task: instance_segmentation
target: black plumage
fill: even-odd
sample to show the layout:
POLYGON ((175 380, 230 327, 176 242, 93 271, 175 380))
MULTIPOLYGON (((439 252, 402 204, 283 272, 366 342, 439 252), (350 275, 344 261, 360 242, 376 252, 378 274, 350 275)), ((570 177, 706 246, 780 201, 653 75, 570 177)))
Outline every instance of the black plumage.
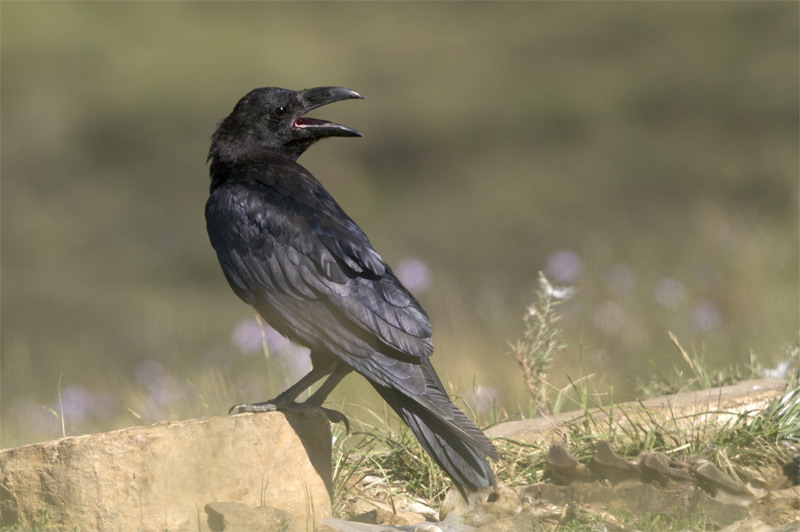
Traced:
POLYGON ((429 360, 433 350, 432 328, 427 314, 373 248, 363 232, 313 176, 295 160, 318 139, 333 136, 361 136, 357 131, 334 123, 306 117, 305 113, 321 105, 362 96, 339 87, 322 87, 300 91, 271 88, 256 89, 241 99, 228 117, 221 121, 212 137, 210 152, 211 193, 205 208, 208 234, 230 286, 241 299, 255 308, 270 325, 287 338, 310 349, 313 368, 309 374, 272 401, 234 407, 236 412, 289 408, 299 394, 311 384, 328 375, 328 379, 305 403, 319 408, 335 385, 353 369, 366 378, 411 429, 426 451, 447 472, 463 495, 496 483, 486 457, 497 458, 496 451, 484 434, 450 401, 429 360))

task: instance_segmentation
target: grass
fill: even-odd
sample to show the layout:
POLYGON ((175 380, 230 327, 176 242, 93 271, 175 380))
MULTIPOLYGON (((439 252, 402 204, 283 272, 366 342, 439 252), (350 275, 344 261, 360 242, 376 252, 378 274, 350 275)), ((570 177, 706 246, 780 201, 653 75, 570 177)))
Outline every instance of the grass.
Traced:
MULTIPOLYGON (((49 512, 45 507, 37 511, 37 515, 28 522, 26 527, 18 523, 10 527, 0 526, 0 532, 46 532, 51 530, 49 512)), ((69 532, 80 532, 79 528, 75 527, 69 532)))
POLYGON ((450 485, 449 480, 418 443, 409 429, 392 413, 385 411, 380 415, 371 412, 378 424, 368 424, 357 420, 351 435, 344 435, 340 429, 333 450, 334 478, 335 493, 333 507, 334 515, 342 515, 347 499, 359 496, 366 497, 366 493, 360 491, 359 482, 368 475, 377 479, 376 483, 390 506, 394 508, 396 499, 412 499, 425 501, 432 505, 442 501, 450 485))
POLYGON ((628 515, 623 515, 623 522, 632 528, 641 532, 678 532, 695 531, 702 532, 708 530, 709 526, 706 522, 705 518, 702 514, 694 516, 683 515, 681 509, 676 508, 674 512, 670 512, 670 514, 660 514, 644 513, 638 516, 628 515))
MULTIPOLYGON (((596 400, 609 395, 590 388, 588 379, 573 383, 570 392, 548 388, 544 379, 536 379, 536 386, 529 386, 532 398, 529 415, 536 415, 548 393, 562 398, 568 394, 584 413, 581 420, 567 424, 561 436, 569 445, 571 454, 587 465, 593 454, 595 440, 608 440, 623 457, 633 458, 643 451, 663 451, 672 458, 685 461, 700 455, 711 460, 731 477, 745 483, 755 476, 776 477, 791 459, 800 441, 800 375, 796 371, 787 375, 789 383, 785 391, 760 412, 743 412, 721 426, 700 420, 699 414, 681 419, 675 415, 659 415, 645 408, 622 409, 612 400, 596 400)), ((359 439, 355 447, 345 445, 346 439, 338 439, 334 452, 336 494, 334 511, 343 515, 347 499, 370 497, 383 490, 391 505, 398 497, 424 500, 436 509, 451 485, 409 432, 389 411, 382 414, 369 413, 378 423, 361 426, 351 437, 359 439), (378 489, 363 490, 359 482, 368 475, 384 479, 378 489)), ((531 306, 524 319, 526 326, 524 339, 512 345, 524 380, 531 382, 534 374, 541 376, 554 363, 553 356, 564 346, 552 295, 557 292, 542 274, 536 303, 531 306), (537 319, 533 327, 531 317, 537 319)), ((530 485, 544 480, 546 445, 500 438, 494 441, 501 455, 494 469, 498 480, 510 487, 530 485)), ((652 391, 702 389, 757 376, 758 364, 752 363, 749 372, 711 371, 700 356, 689 356, 675 336, 670 335, 690 373, 674 368, 674 374, 659 374, 657 388, 645 388, 652 391)), ((707 530, 703 515, 644 515, 621 517, 637 530, 707 530)), ((558 530, 583 530, 597 520, 592 516, 578 516, 558 530)), ((799 349, 787 347, 788 365, 796 369, 799 349)), ((479 423, 474 411, 467 408, 467 412, 479 423)))
POLYGON ((539 289, 537 293, 537 302, 529 307, 523 317, 525 327, 522 338, 515 343, 510 343, 511 355, 518 364, 531 398, 530 412, 553 413, 547 399, 549 386, 547 378, 552 365, 552 360, 557 352, 565 349, 566 345, 561 338, 563 332, 558 326, 559 317, 555 310, 558 304, 572 296, 573 289, 555 288, 541 271, 539 277, 539 289))
MULTIPOLYGON (((702 515, 696 516, 681 515, 679 508, 674 514, 653 514, 647 513, 636 516, 623 513, 619 521, 625 526, 640 532, 704 532, 709 529, 702 515)), ((556 528, 557 532, 584 532, 594 530, 606 530, 602 517, 578 510, 571 515, 571 519, 565 521, 556 528)))
MULTIPOLYGON (((686 460, 699 455, 711 460, 732 478, 745 482, 758 475, 768 479, 777 477, 785 465, 792 462, 792 445, 800 444, 800 388, 791 388, 778 397, 762 412, 743 413, 734 421, 722 427, 698 424, 688 428, 678 428, 670 418, 657 417, 643 410, 638 413, 615 414, 619 409, 602 410, 609 416, 601 419, 587 410, 584 422, 570 424, 562 436, 569 444, 571 454, 586 465, 594 452, 593 442, 602 439, 610 441, 620 455, 632 458, 644 451, 661 451, 678 460, 686 460)), ((378 491, 387 495, 390 503, 397 498, 422 499, 435 509, 440 505, 451 483, 432 462, 406 429, 392 430, 386 428, 395 420, 387 419, 386 427, 364 427, 353 436, 360 439, 355 449, 345 450, 337 444, 334 453, 336 480, 335 512, 342 516, 348 499, 374 497, 378 491), (383 477, 384 481, 377 489, 364 490, 358 482, 368 475, 383 477)), ((494 466, 498 481, 509 487, 524 486, 543 481, 547 445, 525 443, 506 439, 495 439, 501 459, 494 466)), ((630 519, 635 528, 641 530, 705 530, 702 518, 697 516, 640 515, 630 519)))

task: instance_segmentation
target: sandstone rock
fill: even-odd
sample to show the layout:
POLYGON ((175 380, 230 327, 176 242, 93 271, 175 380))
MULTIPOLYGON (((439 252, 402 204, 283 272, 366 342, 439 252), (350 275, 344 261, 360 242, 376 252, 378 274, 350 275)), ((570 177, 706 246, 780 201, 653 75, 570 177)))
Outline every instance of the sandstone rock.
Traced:
POLYGON ((718 532, 797 532, 800 528, 800 521, 790 522, 774 527, 768 525, 758 519, 753 518, 740 521, 719 530, 718 532))
POLYGON ((469 528, 454 528, 450 530, 444 530, 441 532, 518 532, 522 531, 529 532, 541 532, 545 530, 541 525, 538 520, 529 513, 520 514, 493 522, 488 523, 475 529, 469 528))
POLYGON ((748 506, 756 499, 756 495, 745 485, 730 478, 715 465, 707 460, 702 460, 693 466, 692 470, 692 474, 698 479, 700 487, 719 500, 744 506, 748 506))
MULTIPOLYGON (((678 428, 721 426, 736 420, 739 414, 745 411, 762 410, 786 385, 785 381, 774 379, 761 379, 741 382, 731 386, 682 393, 654 398, 639 402, 625 403, 602 409, 594 409, 590 413, 595 422, 600 423, 608 418, 608 412, 612 414, 615 422, 622 426, 629 422, 626 418, 635 419, 644 412, 649 416, 667 419, 678 428)), ((555 440, 564 425, 585 421, 586 413, 582 411, 573 411, 550 416, 503 423, 489 428, 484 432, 491 438, 503 437, 518 441, 531 443, 555 440)))
POLYGON ((470 494, 466 501, 457 489, 451 489, 446 496, 439 513, 441 524, 447 523, 457 517, 458 523, 468 526, 475 527, 498 522, 508 517, 515 516, 521 512, 523 505, 516 492, 502 484, 498 484, 470 494))
POLYGON ((546 463, 543 477, 551 479, 556 485, 566 485, 575 482, 590 481, 591 477, 589 470, 584 466, 568 452, 566 445, 562 442, 554 442, 549 449, 546 458, 546 463))
POLYGON ((262 506, 258 508, 251 508, 241 503, 225 502, 214 502, 206 505, 204 509, 207 516, 205 520, 201 519, 199 531, 204 532, 243 532, 285 530, 297 530, 294 519, 288 512, 267 506, 262 506))
POLYGON ((99 434, 72 437, 0 451, 0 505, 3 526, 30 526, 41 510, 47 510, 49 527, 54 530, 147 531, 168 529, 173 532, 208 527, 208 516, 203 510, 208 503, 223 501, 240 503, 252 508, 267 506, 288 512, 298 529, 305 530, 330 513, 332 484, 330 453, 332 448, 328 420, 273 412, 168 422, 99 434))
POLYGON ((425 522, 414 525, 398 526, 382 524, 375 524, 363 523, 332 518, 327 518, 322 520, 324 527, 320 529, 326 531, 332 530, 339 532, 465 532, 463 528, 457 531, 453 530, 444 530, 436 524, 425 522))
POLYGON ((352 502, 349 505, 349 520, 357 522, 375 524, 407 525, 426 521, 426 516, 409 509, 408 501, 401 498, 396 499, 393 505, 385 502, 374 499, 365 500, 359 499, 352 502))
MULTIPOLYGON (((355 522, 386 525, 408 525, 413 523, 406 518, 390 511, 379 508, 373 508, 373 509, 356 515, 351 520, 355 522)), ((417 522, 424 521, 424 518, 416 521, 417 522)))
POLYGON ((615 452, 609 442, 604 440, 600 440, 595 443, 595 451, 592 459, 589 465, 589 469, 595 478, 607 480, 614 486, 635 484, 639 482, 640 472, 638 465, 632 463, 626 460, 615 452))
POLYGON ((606 507, 624 505, 628 514, 673 515, 677 511, 686 516, 698 516, 717 527, 723 527, 748 517, 749 513, 747 509, 739 505, 724 503, 713 498, 701 490, 686 488, 665 490, 646 484, 624 488, 613 488, 594 483, 577 483, 566 486, 559 486, 548 483, 542 483, 518 489, 522 498, 548 501, 560 506, 565 501, 577 502, 585 506, 606 507))
POLYGON ((773 491, 767 496, 757 501, 752 513, 754 517, 757 517, 767 525, 773 527, 783 526, 787 524, 792 524, 800 531, 800 486, 793 486, 795 487, 781 490, 773 491))
POLYGON ((675 484, 686 487, 694 483, 694 479, 686 469, 674 466, 666 454, 658 452, 643 452, 639 457, 641 468, 643 481, 649 483, 654 482, 663 487, 669 487, 675 484))

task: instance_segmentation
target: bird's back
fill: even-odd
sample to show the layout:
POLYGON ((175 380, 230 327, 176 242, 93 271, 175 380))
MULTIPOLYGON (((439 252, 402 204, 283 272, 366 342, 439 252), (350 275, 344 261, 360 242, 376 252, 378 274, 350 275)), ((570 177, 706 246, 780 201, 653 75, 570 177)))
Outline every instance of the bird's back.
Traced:
POLYGON ((234 168, 213 168, 230 174, 226 180, 213 189, 206 206, 208 233, 229 283, 240 298, 257 308, 279 332, 311 348, 324 347, 342 358, 366 358, 378 351, 389 357, 427 357, 432 353, 431 324, 425 312, 372 247, 368 239, 317 180, 299 164, 277 158, 263 158, 234 168))

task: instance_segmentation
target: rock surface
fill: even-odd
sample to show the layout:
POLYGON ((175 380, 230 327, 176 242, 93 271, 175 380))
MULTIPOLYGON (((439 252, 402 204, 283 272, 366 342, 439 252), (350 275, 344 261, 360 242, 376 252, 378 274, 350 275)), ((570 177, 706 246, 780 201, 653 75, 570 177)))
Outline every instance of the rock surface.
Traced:
POLYGON ((541 483, 527 487, 522 490, 520 496, 525 499, 550 502, 554 504, 563 504, 563 501, 576 501, 585 507, 596 511, 602 508, 608 509, 611 514, 619 513, 620 508, 633 515, 674 515, 676 511, 686 515, 703 515, 708 522, 719 528, 749 517, 749 511, 741 506, 717 501, 701 490, 686 489, 666 490, 659 489, 651 485, 646 485, 623 488, 612 488, 596 484, 573 484, 569 486, 559 486, 541 483))
POLYGON ((249 532, 275 530, 298 530, 295 521, 289 513, 284 511, 267 506, 252 508, 241 503, 227 502, 214 502, 206 505, 204 509, 208 517, 200 522, 200 532, 249 532))
POLYGON ((553 443, 550 447, 546 457, 546 464, 544 472, 544 478, 551 479, 556 485, 566 485, 576 482, 587 481, 591 480, 591 475, 589 470, 569 453, 565 444, 558 441, 553 443))
POLYGON ((614 486, 618 486, 632 484, 637 484, 641 475, 640 468, 617 454, 609 442, 604 440, 599 440, 595 442, 595 451, 592 459, 589 465, 589 469, 594 477, 607 480, 614 486))
MULTIPOLYGON (((391 507, 372 497, 369 505, 363 500, 349 500, 352 521, 323 519, 320 531, 359 532, 506 532, 522 530, 553 532, 566 528, 573 530, 633 531, 641 527, 651 530, 655 528, 716 530, 725 527, 723 532, 781 532, 800 531, 800 486, 782 487, 795 482, 785 472, 770 481, 760 478, 754 483, 752 478, 746 485, 730 477, 708 459, 698 455, 679 460, 661 452, 645 451, 630 461, 617 454, 610 442, 598 439, 588 469, 572 455, 564 442, 550 444, 543 476, 552 481, 510 488, 501 484, 469 495, 466 501, 455 488, 447 494, 437 515, 422 515, 404 511, 400 498, 391 507)), ((365 477, 362 482, 368 491, 379 483, 365 477)), ((771 471, 776 474, 781 469, 773 467, 771 471)))
POLYGON ((312 529, 315 523, 331 513, 331 442, 329 422, 325 419, 273 412, 168 422, 98 434, 72 437, 0 451, 0 505, 3 526, 29 527, 41 519, 42 511, 47 510, 47 527, 52 530, 151 531, 217 530, 221 513, 219 502, 239 503, 250 508, 267 507, 278 510, 279 518, 290 517, 298 530, 312 529))
MULTIPOLYGON (((762 411, 776 395, 786 387, 786 381, 774 379, 762 379, 742 382, 729 386, 681 393, 649 399, 641 402, 624 403, 601 410, 597 409, 590 412, 595 422, 608 418, 606 412, 611 412, 620 425, 624 425, 627 418, 635 419, 644 412, 649 416, 656 416, 668 419, 677 427, 682 428, 719 426, 735 420, 739 414, 745 411, 762 411)), ((502 437, 529 443, 553 441, 559 437, 561 426, 587 419, 584 411, 574 411, 555 415, 503 423, 485 430, 486 435, 492 438, 502 437)))

